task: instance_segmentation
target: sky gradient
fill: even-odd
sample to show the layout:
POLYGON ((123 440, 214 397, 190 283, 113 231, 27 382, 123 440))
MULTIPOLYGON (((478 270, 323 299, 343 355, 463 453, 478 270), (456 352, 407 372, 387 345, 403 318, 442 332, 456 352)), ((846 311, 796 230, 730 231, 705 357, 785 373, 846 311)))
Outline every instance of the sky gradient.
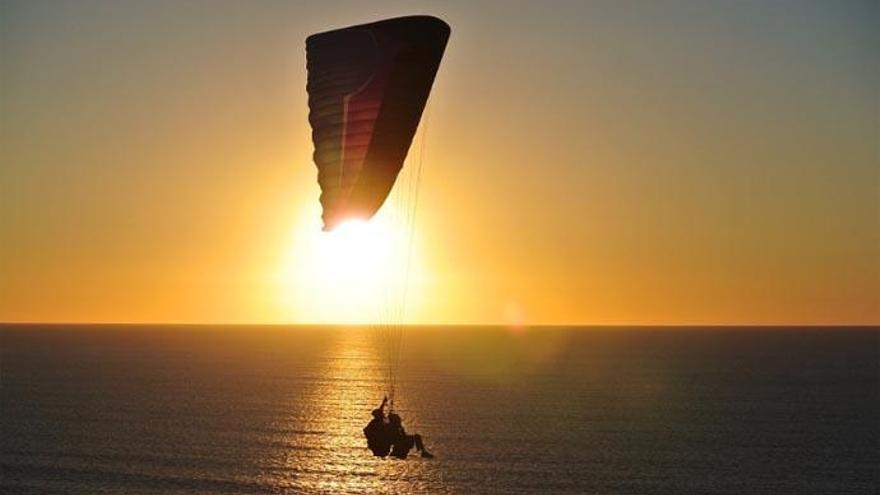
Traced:
POLYGON ((286 260, 297 253, 298 236, 320 227, 305 91, 304 38, 315 32, 400 15, 426 12, 451 24, 452 35, 431 96, 426 149, 415 236, 422 273, 413 283, 413 306, 405 321, 426 323, 639 324, 880 324, 880 3, 867 1, 607 2, 347 2, 4 2, 0 10, 0 321, 304 323, 332 321, 332 316, 302 302, 311 287, 279 282, 286 260))

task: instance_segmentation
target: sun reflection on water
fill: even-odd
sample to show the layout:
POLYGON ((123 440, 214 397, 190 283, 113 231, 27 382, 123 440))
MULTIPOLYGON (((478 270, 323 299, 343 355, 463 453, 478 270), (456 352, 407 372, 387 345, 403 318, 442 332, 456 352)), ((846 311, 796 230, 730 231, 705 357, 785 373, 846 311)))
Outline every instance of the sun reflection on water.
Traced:
POLYGON ((339 338, 319 367, 315 369, 314 386, 302 398, 305 402, 304 413, 291 417, 282 442, 287 447, 281 471, 284 475, 272 483, 280 489, 296 492, 320 493, 411 493, 418 490, 419 480, 424 480, 425 462, 416 458, 405 461, 374 458, 366 447, 362 431, 370 417, 370 411, 378 405, 383 393, 383 365, 369 329, 353 329, 347 332, 339 332, 339 338))

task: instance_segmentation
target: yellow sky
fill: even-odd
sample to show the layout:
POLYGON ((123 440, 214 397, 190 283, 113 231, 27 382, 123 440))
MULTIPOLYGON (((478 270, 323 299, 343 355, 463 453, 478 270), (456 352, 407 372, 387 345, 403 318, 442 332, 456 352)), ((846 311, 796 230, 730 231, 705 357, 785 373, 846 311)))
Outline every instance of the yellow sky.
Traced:
POLYGON ((537 3, 381 2, 366 11, 359 1, 320 6, 301 3, 62 3, 3 2, 0 39, 0 321, 299 322, 357 320, 363 312, 332 296, 359 294, 346 279, 334 286, 316 286, 315 273, 338 268, 313 252, 322 242, 305 93, 304 38, 314 32, 401 14, 430 13, 444 18, 454 29, 432 96, 415 240, 415 266, 406 321, 435 323, 880 324, 880 76, 876 3, 737 2, 728 6, 690 3, 557 2, 551 10, 537 3))

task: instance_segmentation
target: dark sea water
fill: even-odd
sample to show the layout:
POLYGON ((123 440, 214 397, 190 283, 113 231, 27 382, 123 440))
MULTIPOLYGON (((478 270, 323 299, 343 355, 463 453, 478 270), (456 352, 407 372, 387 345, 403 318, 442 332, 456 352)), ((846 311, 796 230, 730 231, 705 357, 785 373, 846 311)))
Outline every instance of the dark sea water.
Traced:
POLYGON ((369 329, 279 327, 41 327, 0 326, 0 392, 2 419, 0 469, 3 493, 395 493, 583 493, 876 494, 880 485, 880 329, 594 329, 414 328, 406 331, 398 407, 410 432, 422 432, 437 459, 380 460, 369 455, 361 431, 383 393, 382 363, 369 329))

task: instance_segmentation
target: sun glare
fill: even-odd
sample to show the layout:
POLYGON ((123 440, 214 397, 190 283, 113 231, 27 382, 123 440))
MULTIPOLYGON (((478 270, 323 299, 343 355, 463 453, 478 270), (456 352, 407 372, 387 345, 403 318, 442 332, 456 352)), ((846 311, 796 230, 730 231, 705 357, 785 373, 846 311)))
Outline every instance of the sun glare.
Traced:
POLYGON ((351 220, 343 223, 331 232, 321 235, 318 245, 320 253, 316 260, 319 265, 319 271, 324 275, 323 281, 335 287, 345 287, 358 292, 375 288, 376 284, 387 282, 386 278, 392 268, 390 264, 390 255, 393 248, 393 233, 381 225, 360 220, 351 220))
POLYGON ((412 291, 420 267, 415 246, 411 250, 412 261, 408 264, 406 259, 409 248, 409 231, 389 219, 394 215, 381 214, 369 221, 357 220, 346 221, 330 232, 321 232, 318 213, 308 210, 299 224, 284 255, 279 277, 281 301, 285 315, 295 321, 329 323, 399 323, 402 318, 403 293, 412 291))

